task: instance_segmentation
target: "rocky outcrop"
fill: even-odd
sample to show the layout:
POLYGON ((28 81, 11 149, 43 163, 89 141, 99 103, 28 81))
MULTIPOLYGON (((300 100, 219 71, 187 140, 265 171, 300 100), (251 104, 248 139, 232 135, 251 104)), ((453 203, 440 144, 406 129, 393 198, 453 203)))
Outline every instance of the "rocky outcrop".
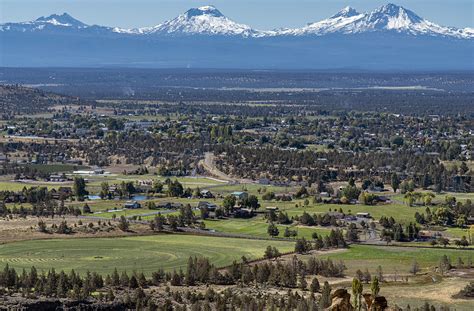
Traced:
POLYGON ((346 289, 336 289, 331 295, 331 306, 326 309, 326 310, 331 311, 353 311, 354 309, 350 301, 351 296, 347 291, 346 289))
POLYGON ((376 311, 380 311, 385 310, 388 308, 388 304, 386 298, 382 296, 379 296, 374 299, 371 308, 372 306, 372 310, 376 311))
MULTIPOLYGON (((324 310, 328 311, 355 311, 355 309, 351 303, 351 296, 346 289, 339 288, 335 290, 331 295, 331 305, 324 310)), ((389 307, 386 298, 382 296, 377 296, 374 300, 371 294, 363 294, 363 298, 367 310, 376 311, 396 311, 399 309, 389 307)))

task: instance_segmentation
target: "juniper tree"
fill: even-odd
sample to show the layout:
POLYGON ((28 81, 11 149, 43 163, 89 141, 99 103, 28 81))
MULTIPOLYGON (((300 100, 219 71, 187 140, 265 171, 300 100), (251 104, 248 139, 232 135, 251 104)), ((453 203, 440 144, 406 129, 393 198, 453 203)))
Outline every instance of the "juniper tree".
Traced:
POLYGON ((319 301, 319 305, 321 309, 323 309, 329 307, 331 304, 330 296, 331 292, 331 288, 328 282, 326 281, 325 281, 321 291, 321 296, 319 301))
POLYGON ((360 311, 362 304, 361 298, 362 299, 363 286, 361 282, 358 278, 354 278, 352 282, 352 292, 354 304, 354 308, 360 311))
POLYGON ((377 276, 374 276, 374 277, 371 284, 371 290, 372 296, 373 298, 377 297, 380 290, 379 280, 377 276))
POLYGON ((313 293, 319 292, 320 290, 320 284, 318 279, 316 278, 318 277, 314 277, 312 280, 310 287, 310 291, 313 293))

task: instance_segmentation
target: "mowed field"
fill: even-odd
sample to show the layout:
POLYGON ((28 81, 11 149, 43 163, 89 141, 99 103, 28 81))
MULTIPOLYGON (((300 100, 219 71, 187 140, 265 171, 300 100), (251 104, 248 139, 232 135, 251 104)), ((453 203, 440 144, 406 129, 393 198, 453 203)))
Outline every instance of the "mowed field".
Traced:
POLYGON ((209 258, 213 264, 219 267, 229 265, 235 260, 240 260, 242 256, 253 259, 262 257, 267 246, 271 245, 276 247, 282 252, 292 251, 294 247, 294 242, 255 240, 171 234, 117 238, 57 239, 18 242, 0 245, 0 262, 2 266, 8 264, 17 269, 28 269, 34 266, 41 271, 46 271, 52 268, 68 271, 72 269, 80 273, 84 273, 89 270, 105 274, 113 271, 115 267, 120 271, 143 271, 147 276, 161 268, 169 271, 186 267, 187 261, 190 256, 200 256, 209 258))
MULTIPOLYGON (((258 237, 269 237, 267 230, 269 225, 263 218, 257 219, 240 219, 218 220, 205 220, 206 228, 220 232, 246 235, 258 237)), ((312 239, 313 232, 324 236, 330 234, 330 229, 318 227, 302 227, 287 225, 277 225, 279 232, 278 238, 284 237, 284 232, 286 227, 292 230, 296 230, 298 233, 297 239, 303 237, 307 239, 312 239)))
POLYGON ((385 273, 392 274, 396 273, 401 274, 407 274, 415 259, 424 272, 435 267, 439 262, 441 257, 445 255, 450 259, 453 265, 455 265, 459 256, 465 264, 470 256, 474 261, 474 251, 470 250, 454 249, 402 247, 394 246, 390 247, 365 245, 351 245, 349 249, 343 250, 325 255, 321 255, 322 258, 330 258, 334 260, 342 260, 348 268, 347 275, 353 276, 356 270, 359 269, 363 271, 367 268, 371 273, 375 273, 376 269, 380 265, 385 273))

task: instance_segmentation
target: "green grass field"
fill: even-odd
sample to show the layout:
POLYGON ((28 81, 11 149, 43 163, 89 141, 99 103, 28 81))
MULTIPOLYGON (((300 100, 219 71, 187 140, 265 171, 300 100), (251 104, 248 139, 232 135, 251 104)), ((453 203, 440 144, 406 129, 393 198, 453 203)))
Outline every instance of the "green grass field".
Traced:
POLYGON ((474 226, 469 227, 471 228, 448 228, 447 227, 446 232, 450 237, 457 238, 461 238, 464 236, 469 239, 469 235, 472 237, 470 238, 474 238, 474 226))
POLYGON ((57 187, 56 185, 53 185, 45 183, 24 183, 16 182, 4 181, 0 181, 0 191, 20 191, 24 188, 41 187, 46 187, 50 189, 57 187))
MULTIPOLYGON (((238 219, 216 220, 206 220, 205 223, 207 229, 211 229, 220 232, 248 235, 258 237, 269 237, 267 232, 268 224, 262 219, 255 218, 253 219, 238 219)), ((331 229, 322 228, 300 227, 288 226, 291 230, 297 229, 299 238, 304 237, 307 239, 311 239, 312 233, 316 232, 321 235, 328 235, 331 229)), ((287 226, 283 225, 277 225, 279 232, 279 237, 283 237, 284 230, 287 226)))
POLYGON ((111 273, 116 266, 118 270, 137 271, 142 271, 148 275, 160 268, 171 270, 185 267, 189 256, 200 256, 207 257, 217 266, 223 266, 231 264, 233 260, 239 260, 243 255, 249 258, 258 258, 263 256, 266 246, 271 245, 276 247, 282 252, 292 251, 295 243, 289 242, 240 239, 184 235, 159 235, 151 236, 116 238, 59 239, 26 241, 0 245, 0 263, 3 265, 7 263, 17 269, 29 268, 33 265, 38 269, 45 271, 54 267, 57 271, 74 269, 82 274, 88 270, 103 273, 111 273))
POLYGON ((451 260, 453 264, 456 264, 457 258, 461 257, 465 263, 471 255, 474 261, 474 253, 470 250, 463 250, 435 248, 431 249, 423 248, 397 247, 389 247, 362 245, 353 245, 348 250, 320 256, 323 258, 330 258, 334 260, 342 260, 348 268, 347 274, 352 276, 357 269, 364 271, 367 267, 372 274, 380 264, 385 273, 396 273, 403 274, 408 273, 413 260, 416 259, 421 268, 426 269, 436 266, 443 255, 447 255, 451 260))

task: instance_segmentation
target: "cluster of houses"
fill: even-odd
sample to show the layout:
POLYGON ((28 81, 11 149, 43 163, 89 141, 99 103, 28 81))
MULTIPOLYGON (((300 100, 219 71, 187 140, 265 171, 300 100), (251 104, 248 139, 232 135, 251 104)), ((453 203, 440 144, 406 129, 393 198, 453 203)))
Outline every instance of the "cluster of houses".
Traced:
MULTIPOLYGON (((237 204, 233 208, 231 212, 234 217, 241 218, 249 218, 255 216, 255 211, 252 209, 243 207, 237 204)), ((205 209, 209 213, 209 217, 214 218, 216 217, 216 212, 219 206, 214 203, 206 201, 202 201, 197 204, 197 209, 201 210, 205 209)), ((230 194, 230 195, 234 196, 238 202, 248 198, 248 193, 244 191, 237 191, 230 194)), ((204 193, 201 191, 202 198, 215 198, 209 191, 205 190, 204 189, 204 193)))
POLYGON ((141 208, 141 204, 139 202, 135 201, 129 201, 125 202, 125 203, 123 207, 126 209, 137 209, 141 208))
POLYGON ((7 154, 3 154, 5 153, 0 154, 0 164, 10 163, 23 164, 46 164, 57 163, 73 165, 82 165, 82 160, 69 158, 66 154, 58 152, 51 154, 44 154, 40 153, 35 155, 34 157, 22 158, 12 158, 7 154))
MULTIPOLYGON (((172 202, 159 202, 154 204, 156 209, 171 210, 175 210, 179 209, 184 206, 183 205, 182 203, 172 202)), ((125 202, 123 206, 124 209, 138 209, 142 207, 141 203, 135 200, 130 200, 126 202, 125 202)))
POLYGON ((367 220, 373 218, 370 213, 366 212, 359 212, 354 215, 347 215, 340 212, 335 211, 327 212, 327 216, 328 215, 335 218, 335 219, 342 220, 349 222, 358 222, 367 220))
MULTIPOLYGON (((58 187, 58 189, 51 189, 48 193, 52 199, 60 200, 61 199, 66 199, 72 196, 73 192, 72 188, 70 187, 58 187)), ((28 201, 27 197, 25 193, 21 191, 17 191, 19 192, 7 192, 7 195, 3 198, 3 202, 6 203, 25 203, 28 201)))

